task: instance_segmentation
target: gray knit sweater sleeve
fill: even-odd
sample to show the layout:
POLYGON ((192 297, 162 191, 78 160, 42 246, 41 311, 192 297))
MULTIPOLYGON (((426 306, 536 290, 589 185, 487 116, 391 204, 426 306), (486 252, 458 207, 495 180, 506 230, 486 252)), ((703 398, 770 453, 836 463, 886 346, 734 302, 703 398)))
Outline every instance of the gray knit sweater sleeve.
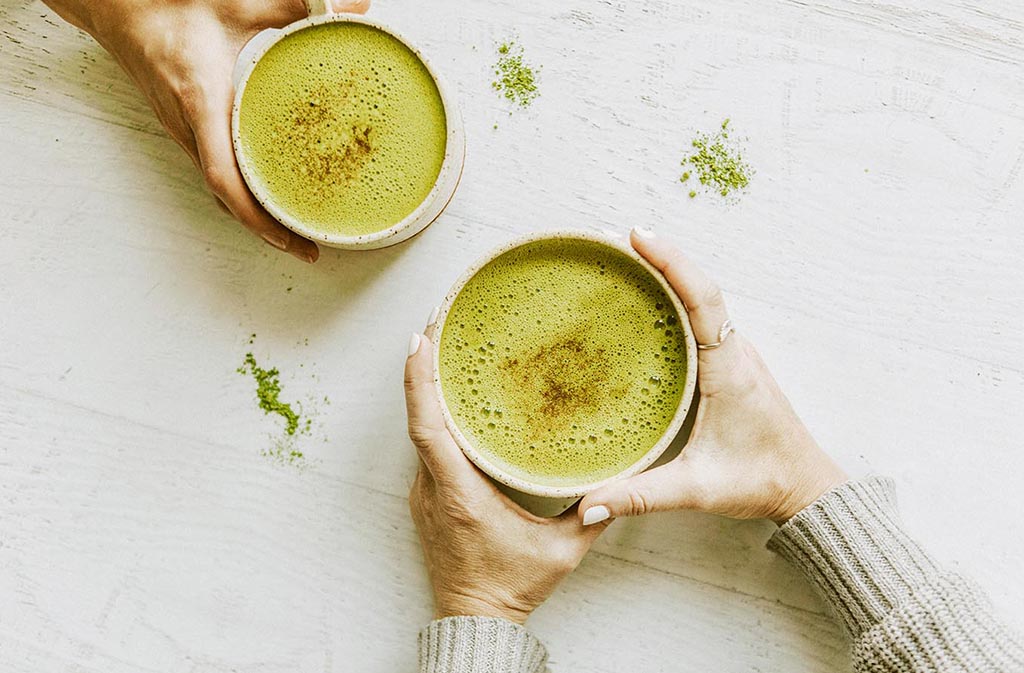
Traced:
MULTIPOLYGON (((963 578, 943 569, 904 532, 898 518, 892 481, 878 477, 847 483, 827 493, 780 528, 767 545, 800 568, 822 594, 853 640, 854 669, 859 673, 1024 673, 1024 644, 994 617, 982 592, 963 578)), ((523 628, 506 620, 476 617, 456 617, 433 621, 420 634, 420 673, 543 673, 547 657, 543 646, 523 628)))
POLYGON ((419 633, 419 651, 420 673, 542 673, 546 671, 547 652, 541 643, 522 626, 506 620, 495 618, 466 616, 462 617, 450 617, 433 621, 419 633))
POLYGON ((892 481, 875 477, 846 483, 829 492, 787 522, 769 541, 769 547, 799 567, 825 598, 853 640, 854 671, 877 673, 1005 673, 1024 671, 1024 647, 1019 636, 1010 632, 992 613, 985 597, 975 586, 955 573, 945 571, 904 532, 898 518, 892 481))

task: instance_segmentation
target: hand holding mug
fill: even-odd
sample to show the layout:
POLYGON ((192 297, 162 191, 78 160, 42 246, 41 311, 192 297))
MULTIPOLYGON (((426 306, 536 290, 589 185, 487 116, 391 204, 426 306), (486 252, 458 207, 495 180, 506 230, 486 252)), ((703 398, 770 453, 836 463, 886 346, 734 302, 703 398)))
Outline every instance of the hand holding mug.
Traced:
POLYGON ((522 624, 531 613, 579 563, 605 525, 582 526, 574 510, 556 518, 538 518, 511 501, 464 456, 445 424, 434 382, 428 337, 415 334, 412 338, 405 376, 409 432, 421 462, 409 496, 412 515, 420 536, 435 597, 436 618, 460 615, 500 617, 522 624))
MULTIPOLYGON (((586 495, 577 509, 584 523, 663 510, 688 509, 738 518, 768 518, 781 524, 819 497, 824 492, 848 479, 844 473, 819 447, 792 408, 754 347, 740 333, 732 333, 716 348, 699 351, 698 382, 700 398, 696 420, 689 442, 677 458, 665 465, 603 487, 586 495)), ((630 238, 634 248, 662 273, 685 304, 698 344, 718 343, 720 330, 728 315, 720 290, 683 254, 648 230, 636 229, 630 238)))
MULTIPOLYGON (((267 213, 250 193, 237 166, 232 145, 230 124, 233 98, 232 72, 237 56, 247 41, 263 29, 283 26, 308 15, 308 9, 302 0, 183 0, 170 3, 147 3, 136 0, 107 0, 99 3, 80 0, 46 0, 47 4, 68 21, 90 33, 116 59, 144 93, 169 135, 188 153, 219 203, 248 229, 269 244, 309 263, 315 262, 319 254, 316 244, 290 231, 267 213)), ((370 0, 326 0, 336 12, 365 13, 370 0)))

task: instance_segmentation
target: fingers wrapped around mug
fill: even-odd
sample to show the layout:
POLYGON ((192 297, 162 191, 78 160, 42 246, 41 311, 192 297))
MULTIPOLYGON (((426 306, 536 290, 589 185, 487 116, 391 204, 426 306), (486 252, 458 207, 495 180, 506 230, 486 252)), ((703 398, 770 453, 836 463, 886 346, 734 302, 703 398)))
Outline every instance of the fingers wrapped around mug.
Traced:
POLYGON ((631 244, 644 258, 662 273, 684 304, 698 344, 704 345, 717 343, 720 339, 722 327, 729 319, 721 289, 688 257, 668 241, 658 237, 652 229, 638 227, 633 229, 631 236, 631 244))
POLYGON ((457 445, 447 429, 436 389, 433 372, 430 341, 425 334, 415 333, 410 338, 409 353, 405 369, 405 388, 408 424, 408 432, 420 458, 434 479, 440 482, 461 481, 480 478, 475 468, 468 460, 457 445))
POLYGON ((204 91, 201 100, 193 101, 187 108, 190 126, 195 138, 199 162, 207 187, 213 194, 243 226, 272 246, 286 252, 307 263, 314 263, 319 257, 319 247, 313 242, 291 231, 277 221, 259 204, 246 185, 237 165, 231 138, 231 92, 226 82, 218 87, 211 87, 204 91))

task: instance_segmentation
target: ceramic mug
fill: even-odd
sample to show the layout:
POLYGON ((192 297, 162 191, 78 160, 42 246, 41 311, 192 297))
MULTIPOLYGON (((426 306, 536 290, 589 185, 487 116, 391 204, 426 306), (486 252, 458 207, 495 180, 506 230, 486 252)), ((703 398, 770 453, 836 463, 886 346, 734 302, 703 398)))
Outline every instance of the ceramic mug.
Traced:
POLYGON ((495 249, 464 272, 449 291, 440 307, 432 339, 433 375, 445 422, 456 443, 470 460, 495 481, 511 496, 536 514, 547 516, 556 514, 587 493, 612 481, 632 476, 650 468, 666 450, 679 432, 694 401, 698 362, 696 341, 684 305, 662 274, 645 260, 625 241, 620 238, 578 230, 556 230, 523 236, 495 249), (523 245, 538 241, 551 239, 585 241, 601 244, 626 255, 649 273, 670 299, 679 317, 679 326, 684 336, 687 369, 679 405, 660 438, 643 456, 617 475, 598 481, 573 485, 554 486, 536 483, 506 472, 475 447, 458 426, 446 403, 440 375, 440 346, 446 318, 456 298, 465 285, 485 266, 503 254, 523 245), (551 501, 543 504, 530 499, 524 501, 507 490, 551 501))
POLYGON ((279 29, 267 29, 254 36, 243 48, 236 61, 232 75, 235 89, 232 111, 232 140, 237 163, 249 189, 265 209, 280 222, 299 235, 327 246, 345 249, 376 249, 396 244, 414 236, 438 218, 453 197, 461 177, 465 155, 465 135, 460 112, 450 88, 424 55, 394 30, 361 15, 336 13, 331 10, 329 0, 307 2, 311 15, 279 29), (439 174, 430 192, 412 213, 387 229, 362 235, 344 235, 319 231, 315 227, 292 216, 277 205, 260 182, 248 158, 242 149, 239 133, 239 115, 246 84, 258 62, 268 50, 288 35, 313 26, 337 22, 350 22, 370 26, 390 35, 408 48, 424 65, 435 83, 444 107, 447 129, 445 154, 439 174))

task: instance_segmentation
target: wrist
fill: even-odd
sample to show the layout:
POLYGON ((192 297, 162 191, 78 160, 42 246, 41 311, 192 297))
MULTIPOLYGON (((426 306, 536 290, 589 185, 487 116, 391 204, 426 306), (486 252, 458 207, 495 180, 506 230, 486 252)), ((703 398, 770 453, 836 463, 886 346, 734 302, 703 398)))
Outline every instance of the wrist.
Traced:
POLYGON ((505 605, 497 601, 491 601, 472 596, 460 594, 451 595, 447 594, 436 596, 434 619, 442 619, 446 617, 468 616, 491 617, 505 619, 520 625, 525 623, 531 612, 505 605))
POLYGON ((793 517, 817 501, 822 495, 847 482, 849 478, 843 470, 829 460, 829 465, 817 472, 793 490, 780 502, 775 511, 769 518, 780 527, 793 517))

